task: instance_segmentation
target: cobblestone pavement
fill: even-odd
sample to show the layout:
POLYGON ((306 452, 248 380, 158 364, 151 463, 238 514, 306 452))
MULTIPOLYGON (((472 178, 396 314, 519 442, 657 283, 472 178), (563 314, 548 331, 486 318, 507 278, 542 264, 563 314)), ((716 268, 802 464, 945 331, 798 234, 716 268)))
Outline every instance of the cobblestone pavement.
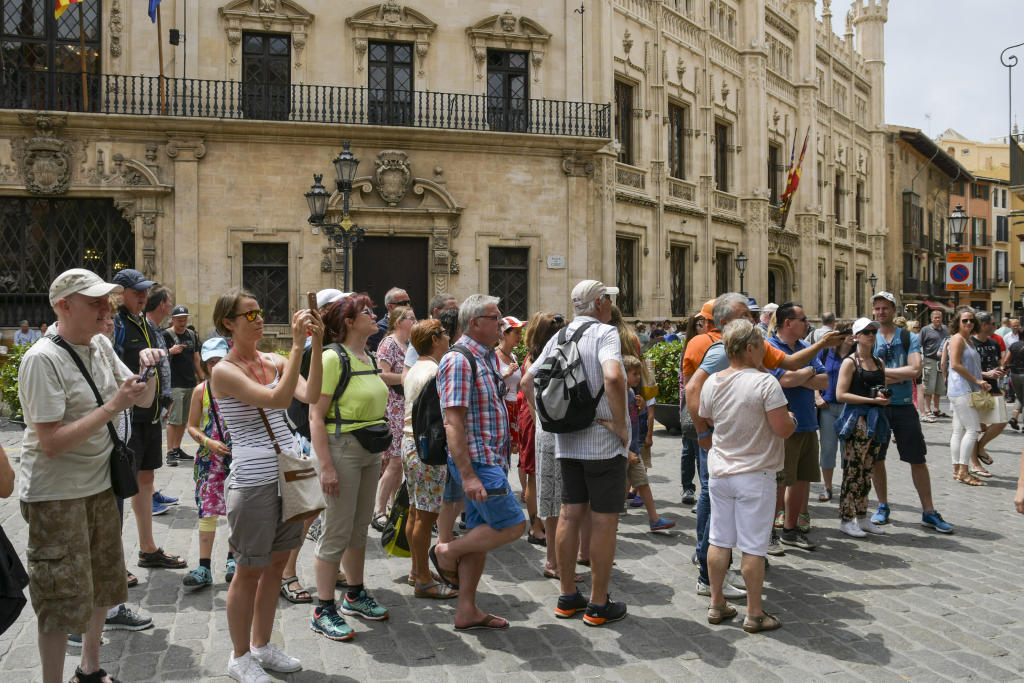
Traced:
MULTIPOLYGON (((379 602, 391 608, 391 620, 377 623, 356 620, 357 638, 347 643, 330 642, 308 630, 311 608, 281 601, 273 640, 302 660, 304 671, 279 677, 289 681, 356 680, 644 680, 863 680, 1024 679, 1024 624, 1021 619, 1024 519, 1013 511, 1012 502, 1024 436, 1007 431, 991 446, 994 476, 985 488, 963 486, 952 481, 948 446, 950 419, 925 427, 936 506, 957 531, 948 537, 921 527, 918 503, 907 466, 891 461, 889 485, 894 518, 886 536, 856 540, 839 534, 836 503, 818 504, 819 485, 812 486, 813 553, 790 548, 784 557, 773 558, 764 592, 766 608, 780 617, 785 627, 769 635, 744 634, 740 618, 714 627, 705 622, 706 599, 695 594, 695 568, 688 562, 694 544, 695 515, 679 502, 679 439, 656 430, 652 482, 660 513, 679 522, 671 532, 651 534, 639 509, 622 517, 611 587, 614 598, 628 603, 629 617, 604 628, 586 628, 580 620, 555 620, 556 582, 541 577, 543 550, 522 540, 491 554, 481 586, 480 607, 511 619, 512 628, 502 632, 454 633, 451 623, 454 605, 414 598, 404 582, 409 560, 385 558, 372 531, 365 582, 379 602)), ((190 594, 180 586, 184 571, 132 569, 141 584, 129 591, 132 606, 152 616, 156 627, 142 632, 109 631, 101 651, 103 666, 124 681, 226 680, 229 645, 224 607, 227 589, 222 577, 227 535, 222 521, 215 546, 214 587, 190 594)), ((167 494, 181 497, 181 504, 153 520, 158 542, 196 564, 198 549, 191 466, 159 469, 156 484, 167 494)), ((5 680, 39 680, 34 616, 29 604, 18 622, 0 638, 0 670, 5 680)), ((0 522, 19 551, 25 548, 27 532, 15 499, 0 501, 0 522)), ((137 557, 137 535, 133 521, 125 520, 126 558, 137 557)), ((19 454, 20 432, 3 431, 0 440, 13 458, 19 454)), ((307 585, 312 581, 311 550, 306 546, 300 557, 300 575, 307 585)), ((80 655, 69 650, 64 671, 69 679, 80 655)))

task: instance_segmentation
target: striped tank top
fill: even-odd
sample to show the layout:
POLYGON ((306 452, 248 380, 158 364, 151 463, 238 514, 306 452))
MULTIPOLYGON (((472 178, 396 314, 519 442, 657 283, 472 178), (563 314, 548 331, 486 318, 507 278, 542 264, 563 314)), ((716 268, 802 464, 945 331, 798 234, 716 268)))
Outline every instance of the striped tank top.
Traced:
MULTIPOLYGON (((229 488, 247 488, 277 482, 278 476, 277 456, 257 407, 242 403, 238 399, 229 396, 216 400, 220 414, 231 436, 232 460, 231 471, 227 482, 229 488)), ((278 444, 283 450, 293 446, 294 437, 287 424, 284 409, 264 409, 278 444)), ((272 388, 277 384, 279 377, 275 378, 267 387, 272 388)))

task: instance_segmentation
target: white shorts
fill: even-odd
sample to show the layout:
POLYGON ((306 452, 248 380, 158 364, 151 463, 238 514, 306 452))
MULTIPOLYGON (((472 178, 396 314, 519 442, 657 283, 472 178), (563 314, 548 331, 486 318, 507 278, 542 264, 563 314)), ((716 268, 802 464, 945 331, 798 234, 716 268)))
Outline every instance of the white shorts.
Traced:
POLYGON ((770 539, 776 498, 776 473, 772 471, 758 471, 708 479, 711 502, 711 513, 709 535, 710 544, 723 548, 737 548, 743 553, 764 557, 770 539))
POLYGON ((1008 420, 1008 414, 1004 395, 993 396, 994 402, 993 407, 986 411, 979 411, 979 418, 981 423, 990 426, 996 424, 1005 424, 1008 420))

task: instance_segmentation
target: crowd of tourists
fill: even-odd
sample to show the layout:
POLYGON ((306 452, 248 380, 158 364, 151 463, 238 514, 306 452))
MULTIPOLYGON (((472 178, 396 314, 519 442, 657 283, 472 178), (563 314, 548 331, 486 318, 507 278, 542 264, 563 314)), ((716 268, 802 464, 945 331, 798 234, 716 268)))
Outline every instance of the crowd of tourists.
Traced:
MULTIPOLYGON (((134 270, 121 270, 109 284, 87 269, 60 274, 48 291, 57 322, 25 353, 18 377, 25 422, 18 497, 28 526, 27 572, 44 682, 63 680, 64 648, 81 647, 78 683, 112 681, 99 664, 103 629, 150 629, 153 619, 124 605, 137 579, 126 569, 121 532, 124 498, 129 499, 139 536, 138 567, 187 570, 188 562, 157 543, 151 519, 179 501, 154 489, 154 470, 187 462, 193 466, 199 555, 181 581, 186 591, 214 584, 213 546, 221 517, 227 521, 227 623, 232 646, 226 673, 237 681, 269 681, 266 671, 298 672, 302 663, 270 640, 279 599, 308 605, 311 630, 327 639, 344 642, 358 635, 351 618, 386 621, 391 611, 377 601, 364 573, 369 530, 404 534, 409 558, 408 584, 416 598, 453 601, 455 631, 508 629, 508 618, 481 610, 476 599, 489 552, 522 538, 546 550, 537 570, 560 585, 553 615, 598 627, 626 618, 627 605, 609 595, 619 518, 630 507, 644 508, 651 533, 676 525, 659 513, 650 486, 654 383, 642 351, 652 338, 643 325, 628 326, 613 303, 618 290, 592 279, 575 284, 566 303, 572 313, 536 312, 528 321, 503 315, 497 297, 436 295, 420 320, 403 288, 387 291, 380 320, 368 294, 323 289, 291 318, 287 353, 264 352, 264 310, 254 294, 235 288, 216 299, 211 322, 216 334, 201 342, 187 307, 173 304, 173 293, 134 270), (288 490, 311 478, 319 504, 292 515, 288 490), (298 578, 297 558, 306 539, 313 543, 312 587, 298 578), (590 567, 589 589, 582 589, 577 566, 590 567), (200 446, 192 455, 181 446, 185 432, 200 446), (310 468, 285 470, 289 458, 310 468), (393 522, 407 496, 408 514, 393 522)), ((680 365, 683 500, 697 512, 697 594, 708 596, 707 621, 716 625, 739 615, 731 601, 747 600, 742 629, 751 633, 778 629, 782 620, 763 609, 761 590, 769 555, 815 548, 808 506, 812 483, 823 481, 820 502, 831 501, 838 463, 838 529, 853 538, 884 533, 891 516, 886 465, 890 442, 909 470, 921 504, 920 524, 944 534, 955 531, 934 506, 921 422, 941 419, 938 397, 947 396, 954 416, 950 444, 956 481, 983 486, 991 459, 984 447, 1009 423, 1016 430, 1019 407, 1008 417, 1009 396, 1024 400, 1024 345, 1015 322, 998 331, 990 315, 964 306, 944 329, 940 310, 919 334, 898 325, 896 298, 884 290, 872 297, 872 315, 847 322, 825 314, 822 326, 811 331, 805 309, 793 301, 761 308, 744 294, 723 293, 670 333, 685 343, 680 365), (868 517, 872 488, 879 503, 868 517)), ((0 450, 0 495, 11 495, 14 475, 0 450)), ((1014 504, 1024 514, 1024 476, 1014 504)))

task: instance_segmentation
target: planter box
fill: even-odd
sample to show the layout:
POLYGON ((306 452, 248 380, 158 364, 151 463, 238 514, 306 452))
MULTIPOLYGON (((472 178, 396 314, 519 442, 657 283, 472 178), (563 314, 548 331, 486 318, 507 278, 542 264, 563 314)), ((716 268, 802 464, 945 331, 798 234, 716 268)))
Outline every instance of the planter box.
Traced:
POLYGON ((676 404, 663 404, 659 403, 654 405, 654 417, 657 422, 663 425, 669 434, 676 435, 681 434, 681 429, 679 411, 679 406, 676 404))

